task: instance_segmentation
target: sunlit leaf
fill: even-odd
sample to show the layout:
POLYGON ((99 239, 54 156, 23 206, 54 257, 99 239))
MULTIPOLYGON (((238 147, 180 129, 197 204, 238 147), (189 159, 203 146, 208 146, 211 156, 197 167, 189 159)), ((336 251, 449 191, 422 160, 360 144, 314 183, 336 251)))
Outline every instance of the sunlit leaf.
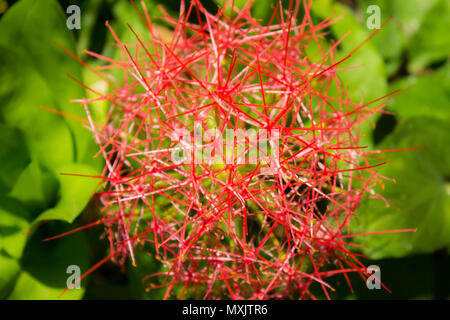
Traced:
POLYGON ((409 254, 422 253, 428 253, 445 247, 450 244, 450 195, 449 191, 450 163, 450 150, 447 146, 450 139, 450 122, 426 117, 408 119, 397 127, 395 131, 382 142, 380 149, 423 147, 427 149, 414 150, 390 153, 385 156, 388 163, 378 170, 383 175, 395 179, 398 183, 386 182, 384 189, 378 187, 376 192, 386 198, 388 202, 376 199, 369 199, 365 201, 358 211, 359 228, 355 228, 355 232, 371 232, 402 229, 417 229, 417 232, 382 234, 360 237, 362 243, 368 247, 364 249, 364 253, 375 259, 389 257, 402 257, 409 254))
POLYGON ((81 280, 81 288, 69 290, 61 298, 60 295, 67 287, 67 280, 72 274, 67 272, 67 268, 72 265, 80 267, 80 273, 87 271, 89 264, 88 244, 84 235, 79 233, 70 236, 55 240, 44 242, 42 240, 51 235, 48 227, 47 229, 39 228, 27 244, 22 258, 20 261, 21 271, 13 290, 7 299, 80 299, 83 295, 86 287, 81 280))
POLYGON ((57 169, 60 186, 59 199, 55 207, 48 209, 41 214, 34 222, 45 220, 63 220, 71 223, 81 212, 87 204, 95 189, 99 182, 99 178, 88 177, 96 174, 96 170, 89 166, 78 164, 66 164, 57 169))
MULTIPOLYGON (((84 111, 79 105, 70 103, 69 99, 84 98, 84 88, 69 78, 67 74, 81 80, 81 65, 61 49, 57 44, 57 42, 72 52, 76 50, 73 36, 66 26, 66 18, 57 1, 53 0, 23 0, 11 7, 0 21, 0 43, 26 56, 48 88, 52 99, 56 104, 46 105, 76 116, 84 117, 84 111)), ((72 133, 75 137, 75 155, 77 160, 88 160, 92 154, 93 142, 89 132, 83 128, 78 121, 68 118, 63 118, 68 124, 72 133)), ((20 83, 31 87, 37 91, 32 80, 20 83)), ((21 71, 15 70, 16 75, 21 71)))
POLYGON ((20 258, 28 236, 26 232, 30 228, 31 215, 18 201, 4 197, 0 197, 0 251, 2 250, 12 257, 18 259, 20 258))
POLYGON ((23 171, 30 161, 30 157, 26 143, 23 134, 18 130, 11 127, 0 124, 0 143, 1 147, 0 152, 0 164, 1 168, 0 173, 0 193, 7 194, 14 185, 22 171, 23 171))

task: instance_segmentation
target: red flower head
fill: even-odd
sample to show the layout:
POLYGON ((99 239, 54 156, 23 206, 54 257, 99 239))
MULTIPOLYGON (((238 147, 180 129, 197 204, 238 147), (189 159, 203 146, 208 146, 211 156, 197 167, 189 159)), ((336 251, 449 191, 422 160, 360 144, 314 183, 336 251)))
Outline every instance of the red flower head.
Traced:
POLYGON ((368 164, 357 129, 360 122, 383 107, 351 102, 338 76, 342 61, 334 61, 334 51, 339 42, 330 45, 324 38, 332 21, 328 19, 314 25, 310 13, 311 1, 298 2, 289 10, 277 5, 268 25, 263 25, 251 16, 250 7, 221 9, 215 14, 208 13, 198 0, 193 0, 188 7, 182 3, 178 20, 165 13, 165 19, 174 29, 171 39, 164 39, 153 25, 145 6, 138 13, 148 29, 148 34, 136 35, 136 44, 123 44, 110 26, 124 59, 117 61, 91 53, 109 64, 104 69, 123 69, 123 79, 119 81, 100 74, 113 91, 94 100, 81 100, 90 118, 88 105, 94 101, 105 100, 110 106, 106 126, 97 126, 90 120, 92 130, 106 164, 104 169, 105 191, 101 192, 112 257, 122 264, 128 256, 134 262, 134 250, 146 250, 163 263, 163 272, 147 276, 147 280, 159 276, 169 298, 180 287, 176 297, 257 299, 278 298, 314 298, 309 289, 312 283, 319 283, 327 296, 332 287, 325 281, 332 275, 359 272, 366 277, 365 270, 354 252, 348 228, 360 201, 380 178, 368 164))

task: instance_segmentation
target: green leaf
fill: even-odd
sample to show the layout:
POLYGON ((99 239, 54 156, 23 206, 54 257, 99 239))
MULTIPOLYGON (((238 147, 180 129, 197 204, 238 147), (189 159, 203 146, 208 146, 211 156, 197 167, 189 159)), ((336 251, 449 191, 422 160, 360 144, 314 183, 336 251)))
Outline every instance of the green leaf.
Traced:
MULTIPOLYGON (((264 24, 267 24, 274 11, 275 6, 279 3, 275 0, 260 0, 257 5, 253 5, 251 9, 252 13, 252 16, 257 19, 262 19, 264 24)), ((285 5, 283 2, 283 6, 285 5)))
POLYGON ((49 168, 54 168, 65 162, 71 162, 74 158, 73 143, 70 131, 62 117, 48 111, 38 108, 39 105, 53 106, 54 102, 51 92, 42 78, 35 70, 27 58, 19 52, 0 45, 0 88, 0 111, 5 122, 9 125, 19 128, 24 134, 32 159, 38 161, 49 168))
POLYGON ((369 247, 363 250, 370 258, 375 259, 390 257, 401 257, 411 254, 432 252, 450 245, 450 194, 449 190, 450 164, 450 150, 447 145, 450 140, 450 122, 426 117, 410 118, 397 126, 396 130, 382 142, 380 149, 405 148, 426 146, 426 149, 394 152, 387 155, 388 163, 379 170, 380 174, 397 180, 397 184, 387 182, 384 189, 377 188, 376 192, 388 200, 388 206, 383 200, 371 199, 364 201, 358 211, 359 227, 353 231, 360 232, 370 232, 400 229, 413 229, 417 228, 417 232, 382 234, 361 237, 361 243, 369 247))
POLYGON ((0 152, 0 164, 2 169, 0 171, 0 193, 6 194, 10 191, 21 173, 30 161, 30 157, 26 143, 23 134, 18 130, 8 126, 0 124, 0 143, 1 147, 0 152))
POLYGON ((405 88, 411 85, 413 86, 393 99, 389 108, 401 117, 420 116, 425 116, 434 117, 442 119, 448 119, 450 115, 449 111, 450 99, 450 63, 448 63, 436 72, 431 74, 417 77, 413 76, 394 84, 392 89, 405 88))
MULTIPOLYGON (((242 9, 243 9, 247 2, 246 0, 214 0, 215 3, 222 8, 226 9, 225 10, 225 15, 230 16, 231 10, 231 8, 232 4, 235 8, 242 9)), ((235 15, 234 11, 233 14, 234 15, 235 15)), ((266 0, 264 1, 268 2, 266 0)))
POLYGON ((2 250, 12 257, 19 259, 20 258, 28 236, 26 233, 30 225, 31 217, 28 211, 22 206, 20 202, 10 198, 0 197, 0 251, 2 250))
MULTIPOLYGON (((439 254, 419 255, 414 255, 398 259, 393 258, 377 260, 370 260, 362 259, 362 263, 366 266, 375 265, 380 268, 380 275, 382 283, 392 292, 387 291, 382 286, 380 290, 375 289, 369 290, 365 281, 356 273, 349 273, 348 276, 354 291, 353 295, 348 287, 346 279, 341 275, 336 275, 326 280, 336 291, 330 293, 332 300, 339 300, 347 299, 355 300, 379 300, 444 299, 448 296, 449 291, 448 284, 449 277, 446 271, 450 266, 450 256, 440 253, 439 254)), ((317 291, 319 299, 326 299, 319 285, 315 284, 313 287, 314 293, 317 291)))
MULTIPOLYGON (((137 41, 136 37, 127 24, 131 26, 138 36, 141 41, 151 43, 152 39, 151 35, 146 26, 142 21, 135 9, 128 2, 122 1, 124 2, 117 2, 113 8, 113 13, 115 17, 114 21, 112 21, 111 26, 114 31, 117 35, 122 43, 136 43, 137 41)), ((124 58, 127 62, 129 60, 122 55, 121 50, 116 46, 111 45, 117 43, 111 32, 108 30, 107 39, 110 41, 106 47, 104 55, 112 58, 118 61, 122 61, 124 58)), ((111 70, 111 75, 120 83, 124 82, 123 70, 118 69, 116 70, 111 70)), ((159 10, 154 2, 146 3, 149 14, 159 13, 159 10)), ((153 53, 153 45, 148 45, 147 50, 151 53, 153 53)), ((157 24, 152 27, 155 28, 165 28, 157 24)))
POLYGON ((165 288, 153 289, 149 289, 151 283, 160 284, 158 277, 154 277, 147 280, 144 284, 147 286, 147 290, 146 290, 142 281, 144 277, 156 272, 160 271, 161 267, 161 263, 154 258, 154 256, 148 253, 141 250, 135 252, 136 266, 129 266, 127 273, 130 280, 130 287, 131 291, 137 298, 142 299, 163 299, 165 291, 165 288))
POLYGON ((450 37, 448 37, 448 31, 450 24, 450 2, 446 0, 439 0, 436 4, 425 16, 419 30, 411 41, 411 44, 408 48, 408 52, 411 59, 409 66, 410 70, 414 72, 418 72, 426 68, 429 64, 449 57, 450 49, 450 37))
MULTIPOLYGON (((1 109, 5 122, 21 129, 24 133, 33 160, 47 168, 51 168, 56 176, 67 168, 69 173, 77 173, 94 175, 99 173, 90 166, 72 164, 74 157, 73 147, 71 134, 64 120, 59 116, 48 111, 37 108, 37 105, 52 105, 53 100, 46 84, 33 68, 25 57, 19 53, 0 46, 0 60, 6 62, 0 66, 0 96, 3 102, 1 109), (22 83, 32 83, 32 86, 23 86, 22 83)), ((49 209, 39 217, 38 221, 45 219, 60 219, 71 221, 80 213, 86 204, 93 190, 92 179, 74 177, 72 181, 67 181, 68 177, 60 177, 60 201, 55 208, 49 209)), ((49 192, 46 197, 50 200, 55 188, 55 182, 46 183, 53 178, 47 176, 42 190, 35 192, 40 193, 49 192)), ((18 195, 20 200, 26 200, 27 194, 18 195)), ((28 187, 23 185, 18 187, 19 191, 28 187)), ((28 195, 28 200, 33 200, 33 196, 28 195)), ((13 195, 17 196, 17 189, 13 195)))
MULTIPOLYGON (((77 104, 70 103, 68 99, 75 99, 84 97, 84 88, 69 78, 67 74, 81 80, 81 65, 61 49, 56 43, 60 44, 72 52, 76 51, 75 42, 73 36, 66 26, 66 17, 57 1, 53 0, 22 0, 10 8, 0 22, 0 43, 25 55, 42 78, 51 93, 51 97, 56 103, 56 108, 73 115, 84 118, 84 110, 77 104)), ((89 131, 83 128, 79 122, 65 117, 64 121, 68 123, 71 131, 75 136, 75 150, 76 159, 81 161, 90 160, 93 146, 93 142, 89 131)), ((28 86, 36 90, 34 82, 21 82, 21 86, 28 86)), ((53 104, 49 105, 43 104, 50 107, 55 107, 53 104)), ((16 76, 20 71, 16 69, 16 76)))
POLYGON ((0 253, 0 299, 4 299, 9 293, 12 289, 17 278, 20 272, 20 266, 17 260, 6 256, 0 253))
POLYGON ((449 48, 449 40, 445 35, 448 28, 450 16, 449 3, 445 0, 431 0, 427 1, 417 0, 379 0, 375 2, 370 0, 363 0, 359 5, 359 10, 361 15, 367 17, 366 10, 369 5, 376 5, 380 7, 382 21, 392 16, 392 19, 385 27, 383 31, 372 40, 386 61, 389 75, 394 74, 400 66, 402 55, 406 50, 410 59, 409 66, 409 70, 416 73, 420 71, 430 63, 444 58, 448 56, 449 48))
POLYGON ((81 274, 87 271, 89 266, 89 249, 87 241, 83 233, 77 233, 60 239, 43 242, 42 240, 53 235, 56 230, 60 233, 68 228, 61 228, 59 225, 54 228, 49 227, 45 228, 39 228, 27 244, 22 258, 20 264, 22 270, 18 278, 14 288, 8 298, 12 300, 47 299, 81 299, 85 290, 85 286, 83 281, 81 281, 81 288, 70 290, 60 298, 60 295, 67 286, 67 279, 72 275, 67 272, 67 268, 72 265, 79 266, 81 274))
MULTIPOLYGON (((382 57, 371 40, 361 47, 347 60, 337 66, 336 68, 358 67, 340 71, 337 74, 346 86, 347 85, 350 99, 358 103, 363 101, 367 103, 383 96, 387 93, 387 84, 385 67, 382 57)), ((349 9, 337 3, 332 3, 328 0, 322 0, 312 3, 312 8, 313 12, 323 19, 330 16, 342 18, 331 26, 331 30, 337 39, 341 39, 347 32, 352 31, 344 39, 341 43, 335 61, 339 61, 345 57, 362 43, 370 36, 371 32, 357 20, 353 12, 349 9)), ((369 122, 363 122, 361 129, 361 133, 367 136, 360 140, 360 144, 364 146, 372 147, 373 143, 369 136, 372 128, 369 122)), ((371 118, 375 121, 375 116, 371 118)))
POLYGON ((35 219, 34 223, 44 220, 62 220, 71 223, 80 214, 87 204, 99 182, 98 178, 88 177, 91 175, 96 175, 97 171, 91 167, 86 165, 72 163, 61 166, 57 169, 60 186, 60 198, 56 206, 45 211, 35 219), (69 175, 62 175, 64 174, 71 174, 69 175))
POLYGON ((21 201, 26 208, 35 216, 47 208, 55 204, 57 200, 57 193, 59 189, 59 182, 54 174, 48 169, 42 166, 36 161, 32 161, 21 174, 9 195, 12 198, 21 201))
MULTIPOLYGON (((67 77, 66 72, 81 80, 81 68, 76 61, 55 44, 55 40, 73 52, 75 47, 73 38, 65 24, 65 17, 58 3, 53 0, 36 1, 32 0, 24 0, 14 5, 0 21, 0 84, 1 114, 5 123, 23 130, 34 165, 23 173, 13 191, 12 196, 24 202, 36 214, 54 204, 56 187, 58 183, 47 170, 48 167, 57 176, 59 168, 81 162, 90 165, 82 166, 81 172, 88 168, 89 174, 96 174, 91 167, 98 167, 102 159, 92 159, 96 148, 91 132, 81 126, 80 122, 60 116, 37 106, 45 106, 81 117, 84 113, 81 107, 68 102, 68 98, 81 98, 85 90, 67 77), (37 186, 33 190, 29 187, 30 183, 37 186)), ((77 181, 74 191, 67 183, 59 195, 60 201, 56 207, 42 214, 38 220, 54 217, 71 221, 80 213, 89 198, 88 192, 93 190, 88 181, 84 186, 77 181), (68 202, 72 203, 69 210, 68 202), (64 210, 67 215, 61 215, 64 210)))

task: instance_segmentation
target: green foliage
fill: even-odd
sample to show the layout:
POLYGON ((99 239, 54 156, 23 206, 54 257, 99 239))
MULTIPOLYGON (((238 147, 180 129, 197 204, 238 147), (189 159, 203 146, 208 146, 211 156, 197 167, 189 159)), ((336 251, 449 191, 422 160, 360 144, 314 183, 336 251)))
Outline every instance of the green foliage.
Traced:
MULTIPOLYGON (((375 300, 438 299, 449 299, 448 285, 450 282, 450 277, 446 271, 450 266, 450 256, 443 251, 440 251, 433 254, 413 255, 400 259, 390 258, 378 260, 367 260, 363 261, 367 266, 372 265, 376 265, 380 267, 381 273, 381 281, 391 291, 383 290, 368 290, 365 282, 355 273, 349 274, 349 279, 351 283, 354 293, 352 294, 344 276, 337 276, 330 279, 330 283, 336 291, 329 292, 332 299, 350 299, 375 300)), ((324 297, 323 292, 317 285, 315 291, 319 297, 324 297)))
MULTIPOLYGON (((76 219, 85 208, 100 181, 93 178, 62 174, 99 175, 100 159, 93 159, 96 150, 92 135, 79 121, 45 110, 49 108, 78 117, 84 117, 83 107, 68 100, 82 98, 89 94, 66 73, 93 86, 105 86, 59 47, 57 43, 74 53, 88 47, 113 58, 122 59, 110 43, 114 40, 103 24, 106 17, 123 42, 135 42, 135 37, 126 24, 130 24, 143 41, 151 41, 139 16, 129 2, 108 0, 82 1, 82 29, 74 33, 66 28, 66 15, 56 0, 21 0, 9 8, 0 20, 0 166, 0 299, 56 299, 66 287, 67 267, 75 263, 85 272, 91 264, 88 241, 83 232, 47 242, 41 240, 76 227, 76 219)), ((393 112, 398 124, 390 130, 384 118, 375 118, 378 128, 386 128, 379 144, 372 139, 373 128, 369 123, 362 129, 366 136, 361 143, 372 149, 387 149, 427 147, 423 149, 378 154, 373 162, 388 161, 387 165, 377 168, 380 174, 395 179, 397 183, 387 182, 375 191, 388 200, 365 199, 357 213, 357 223, 352 226, 354 233, 410 228, 418 232, 384 234, 361 237, 359 241, 366 246, 361 251, 382 268, 384 280, 394 293, 391 297, 407 298, 445 298, 449 296, 436 274, 448 273, 448 253, 436 261, 436 251, 441 249, 440 254, 450 247, 450 155, 448 147, 450 122, 450 75, 448 26, 450 22, 450 3, 445 0, 379 0, 375 2, 381 9, 381 23, 392 16, 388 24, 338 68, 357 67, 337 73, 355 100, 369 102, 397 89, 407 89, 389 102, 387 109, 393 112), (414 278, 417 285, 408 285, 406 278, 414 278)), ((374 4, 371 0, 358 1, 352 9, 332 0, 313 0, 312 19, 316 21, 330 16, 342 18, 329 29, 329 38, 337 40, 352 30, 339 45, 336 60, 342 59, 374 32, 366 28, 367 6, 374 4)), ((124 283, 103 285, 94 276, 93 283, 101 288, 86 292, 86 297, 97 298, 112 296, 122 298, 159 299, 164 293, 159 290, 144 291, 141 278, 161 267, 151 256, 136 253, 137 267, 128 267, 124 283)), ((266 24, 273 11, 276 0, 261 0, 252 8, 254 15, 266 24)), ((367 290, 361 280, 351 281, 357 284, 354 295, 338 294, 336 298, 387 298, 381 293, 367 290)), ((152 15, 159 15, 157 4, 163 3, 172 14, 179 3, 150 0, 145 2, 152 15)), ((81 290, 69 290, 62 299, 81 299, 87 289, 83 279, 81 290)), ((107 106, 103 104, 91 111, 96 121, 104 119, 107 106)), ((222 0, 205 1, 208 6, 224 5, 222 0)), ((96 261, 106 255, 106 248, 95 255, 96 261)), ((236 6, 242 8, 246 1, 235 1, 236 6)))
MULTIPOLYGON (((95 175, 99 173, 100 161, 91 159, 95 152, 95 144, 89 131, 82 127, 80 122, 43 109, 49 108, 79 117, 85 113, 80 106, 69 102, 69 98, 81 98, 85 95, 84 88, 66 76, 66 72, 81 81, 81 66, 58 46, 56 42, 71 51, 75 51, 75 40, 65 25, 65 17, 58 3, 52 0, 37 1, 23 0, 12 6, 0 20, 0 140, 2 147, 0 154, 0 188, 2 195, 0 199, 0 255, 5 274, 0 281, 1 298, 20 299, 56 298, 65 287, 66 269, 69 264, 77 264, 86 270, 88 263, 88 248, 81 235, 71 237, 51 245, 42 245, 41 228, 35 231, 36 223, 45 220, 62 220, 71 222, 82 212, 98 183, 96 179, 64 175, 60 173, 95 175), (43 260, 36 264, 36 257, 43 260)), ((74 290, 64 298, 81 298, 84 290, 74 290)), ((54 230, 55 234, 60 233, 60 229, 54 230)))
POLYGON ((411 254, 430 253, 450 245, 450 206, 449 183, 446 179, 450 176, 450 150, 446 147, 450 139, 450 122, 431 118, 425 116, 418 118, 410 118, 397 126, 394 132, 387 137, 378 148, 385 149, 420 147, 426 147, 426 149, 390 153, 386 156, 388 164, 379 169, 379 174, 396 179, 397 183, 386 182, 384 189, 378 188, 377 193, 386 198, 388 203, 381 200, 370 199, 364 202, 359 211, 360 232, 369 232, 399 229, 417 228, 417 232, 412 232, 375 235, 364 237, 362 243, 368 246, 363 252, 373 258, 401 257, 411 254))
POLYGON ((390 108, 401 117, 430 116, 434 118, 445 119, 449 119, 450 115, 449 111, 450 91, 450 63, 447 63, 446 65, 432 73, 419 76, 410 76, 392 84, 392 90, 399 89, 406 89, 406 91, 396 97, 391 103, 390 108))
POLYGON ((16 280, 20 272, 20 266, 17 260, 4 255, 0 253, 0 298, 2 299, 6 297, 13 287, 16 280))
POLYGON ((27 238, 26 231, 30 226, 31 214, 24 208, 20 202, 6 197, 0 197, 0 224, 1 228, 0 233, 0 249, 11 257, 18 259, 21 257, 27 238))
MULTIPOLYGON (((387 82, 384 64, 381 56, 372 42, 369 42, 358 49, 349 59, 338 66, 338 68, 357 67, 339 72, 341 79, 349 86, 350 98, 356 101, 364 100, 366 103, 387 94, 387 82)), ((364 24, 361 25, 356 18, 355 13, 341 5, 330 1, 322 0, 314 3, 312 7, 314 13, 323 19, 330 16, 342 18, 331 26, 331 30, 336 39, 340 39, 345 37, 338 48, 338 54, 336 57, 336 62, 342 59, 355 49, 365 40, 369 37, 372 32, 366 28, 364 24)))
POLYGON ((20 201, 34 216, 36 216, 45 209, 53 206, 57 201, 57 196, 60 184, 56 176, 48 169, 39 164, 39 162, 35 160, 30 163, 21 173, 9 195, 10 197, 20 201), (35 186, 32 188, 29 186, 35 186))
POLYGON ((39 105, 50 106, 55 106, 51 91, 25 55, 13 49, 0 45, 0 58, 2 62, 0 73, 0 95, 2 102, 1 108, 2 116, 6 124, 20 129, 24 134, 32 158, 37 160, 48 168, 52 168, 63 162, 74 161, 74 152, 73 141, 70 130, 62 117, 48 111, 38 108, 39 105))
POLYGON ((450 50, 450 39, 447 35, 450 22, 450 1, 440 0, 428 11, 424 17, 420 28, 411 40, 412 45, 406 48, 411 60, 409 66, 412 72, 420 72, 432 63, 448 58, 450 50))
MULTIPOLYGON (((382 57, 375 46, 371 41, 367 42, 364 46, 358 47, 369 37, 371 33, 364 25, 358 22, 355 13, 341 5, 328 0, 321 0, 314 3, 312 7, 314 13, 323 19, 330 17, 340 17, 341 19, 331 26, 331 30, 336 39, 343 39, 338 48, 337 53, 336 62, 346 57, 357 48, 358 48, 350 57, 336 68, 351 68, 339 72, 339 76, 348 88, 349 92, 349 97, 354 101, 367 103, 385 95, 387 92, 387 83, 385 67, 382 57)), ((362 146, 373 147, 370 135, 372 128, 370 121, 374 121, 377 117, 375 114, 371 119, 365 122, 361 126, 361 134, 365 135, 360 142, 362 146)))
MULTIPOLYGON (((39 215, 34 221, 35 222, 46 220, 63 220, 69 222, 73 222, 87 204, 98 183, 97 179, 89 179, 85 177, 64 175, 59 176, 60 188, 60 194, 58 203, 52 208, 50 208, 39 215)), ((95 175, 97 172, 88 165, 70 163, 57 168, 60 173, 74 173, 88 176, 91 175, 95 175)))
MULTIPOLYGON (((79 234, 47 242, 41 241, 47 236, 54 234, 55 230, 51 230, 40 228, 30 239, 19 262, 21 270, 14 288, 7 299, 80 299, 84 293, 84 286, 82 285, 80 289, 75 289, 67 291, 64 296, 60 296, 66 287, 67 278, 69 277, 67 270, 68 266, 73 265, 79 266, 82 272, 88 271, 89 263, 89 248, 84 234, 79 234)), ((57 232, 63 230, 67 230, 67 228, 59 226, 57 232)))
POLYGON ((30 157, 26 143, 23 134, 17 129, 0 124, 0 143, 2 147, 0 151, 0 162, 2 165, 2 171, 0 171, 0 193, 8 193, 12 188, 18 177, 30 161, 30 157))

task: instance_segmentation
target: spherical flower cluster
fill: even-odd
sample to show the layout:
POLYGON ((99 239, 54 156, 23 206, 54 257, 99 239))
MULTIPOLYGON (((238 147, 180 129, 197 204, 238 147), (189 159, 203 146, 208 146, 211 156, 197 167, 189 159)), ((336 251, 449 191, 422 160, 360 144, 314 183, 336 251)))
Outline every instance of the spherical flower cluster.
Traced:
POLYGON ((107 64, 98 74, 109 84, 110 92, 91 99, 79 100, 85 107, 92 130, 104 160, 104 190, 100 192, 105 224, 111 247, 111 257, 115 262, 135 261, 136 250, 144 250, 161 261, 162 270, 143 279, 150 288, 165 287, 165 298, 209 298, 258 299, 315 298, 309 287, 317 283, 327 296, 332 287, 326 279, 340 274, 347 279, 347 272, 358 272, 366 278, 365 268, 352 251, 356 245, 350 241, 349 225, 361 200, 380 179, 368 162, 360 142, 359 123, 383 107, 350 101, 345 87, 338 76, 344 60, 336 61, 334 55, 339 41, 331 44, 325 37, 333 21, 329 18, 315 25, 310 13, 311 1, 297 2, 291 8, 275 7, 269 24, 265 25, 252 17, 249 4, 241 10, 234 7, 221 8, 216 14, 209 13, 198 0, 182 3, 178 20, 165 13, 165 21, 174 27, 170 40, 160 35, 144 5, 137 12, 149 31, 140 35, 130 26, 136 37, 135 44, 123 43, 108 23, 123 60, 115 60, 90 52, 107 64), (90 105, 96 101, 106 101, 110 107, 106 125, 95 125, 90 114, 90 105), (123 70, 122 79, 112 79, 106 71, 123 70))

